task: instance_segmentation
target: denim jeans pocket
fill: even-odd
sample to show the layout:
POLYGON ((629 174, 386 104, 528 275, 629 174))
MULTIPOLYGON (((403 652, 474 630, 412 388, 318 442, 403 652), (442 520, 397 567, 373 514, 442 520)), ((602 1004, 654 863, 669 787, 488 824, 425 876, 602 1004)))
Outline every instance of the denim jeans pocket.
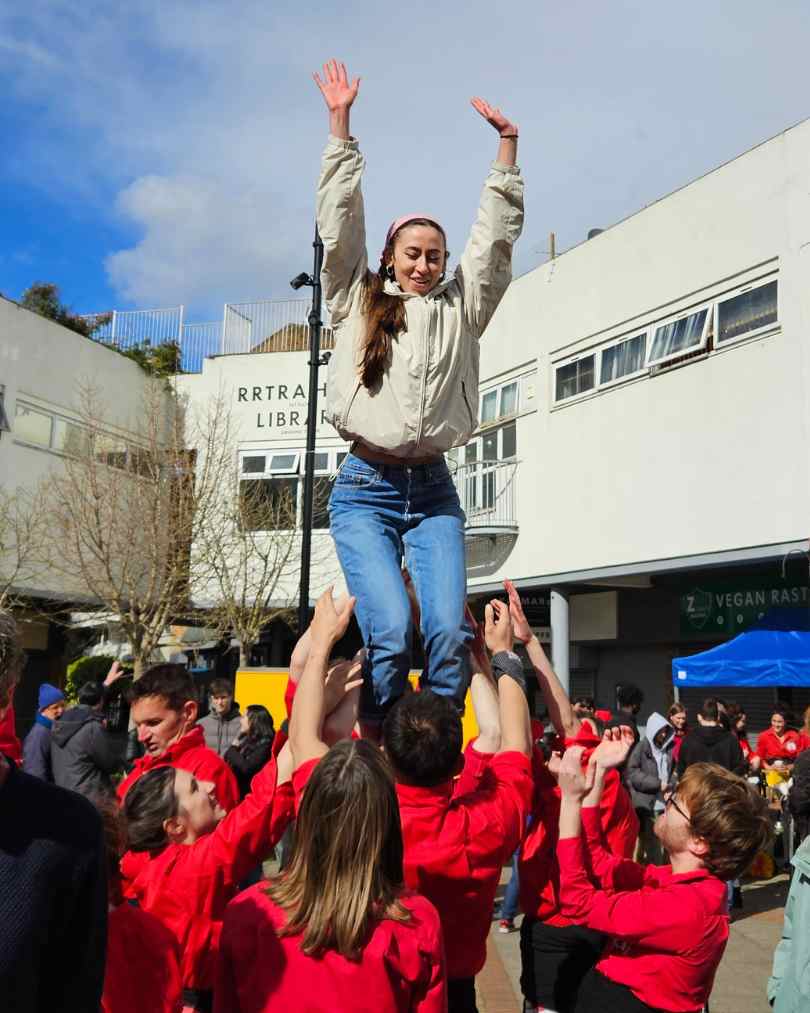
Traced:
POLYGON ((334 482, 335 488, 339 487, 368 488, 379 482, 381 476, 379 467, 365 461, 350 453, 342 465, 334 482))

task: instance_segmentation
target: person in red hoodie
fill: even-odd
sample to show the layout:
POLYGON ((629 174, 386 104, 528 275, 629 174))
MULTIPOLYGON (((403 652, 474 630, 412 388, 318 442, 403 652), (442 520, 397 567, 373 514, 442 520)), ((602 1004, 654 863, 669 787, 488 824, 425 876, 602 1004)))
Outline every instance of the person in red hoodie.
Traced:
POLYGON ((114 799, 106 798, 97 801, 103 822, 107 864, 108 922, 105 975, 101 1007, 102 1013, 143 1013, 144 1009, 156 1013, 181 1013, 183 1006, 179 943, 169 929, 153 915, 125 901, 122 890, 120 861, 125 844, 125 835, 121 811, 114 799))
MULTIPOLYGON (((556 855, 559 826, 560 794, 557 777, 561 756, 554 754, 547 765, 543 752, 537 746, 533 752, 534 793, 528 830, 523 840, 519 859, 520 899, 524 915, 521 927, 521 986, 527 1010, 544 1010, 567 1013, 573 1010, 580 981, 601 953, 602 939, 598 933, 574 924, 562 911, 560 905, 560 873, 556 855)), ((600 743, 590 720, 579 718, 546 655, 526 620, 517 591, 511 581, 505 581, 516 638, 523 643, 533 667, 551 720, 563 750, 575 745, 592 751, 600 743)), ((617 771, 611 771, 599 806, 603 829, 615 854, 632 857, 638 833, 638 818, 617 771)))
POLYGON ((578 993, 575 1013, 695 1013, 705 1007, 728 936, 726 881, 741 874, 772 834, 765 801, 751 790, 744 779, 713 763, 690 764, 655 824, 655 832, 671 861, 667 866, 643 866, 611 853, 602 833, 598 807, 606 773, 625 762, 633 741, 631 728, 609 729, 583 772, 581 748, 567 749, 558 774, 562 795, 558 849, 562 911, 569 919, 608 936, 607 945, 597 965, 588 972, 578 993))
POLYGON ((235 776, 226 762, 214 751, 206 747, 202 728, 197 725, 198 707, 193 682, 183 665, 161 664, 150 667, 140 679, 134 682, 130 691, 130 715, 137 729, 139 742, 144 746, 145 754, 135 761, 132 771, 119 785, 117 791, 119 799, 123 801, 127 793, 143 774, 160 766, 177 767, 203 780, 213 782, 219 804, 227 813, 239 803, 240 793, 235 776))
MULTIPOLYGON (((228 907, 222 934, 214 1013, 330 1013, 349 1009, 355 1013, 445 1013, 446 987, 441 926, 435 909, 426 899, 403 889, 403 842, 392 775, 381 751, 367 741, 345 738, 329 749, 323 732, 325 683, 331 649, 347 627, 355 601, 350 598, 336 610, 330 588, 318 601, 310 631, 308 656, 292 710, 289 741, 295 766, 294 783, 299 805, 295 849, 289 866, 269 883, 260 883, 239 895, 228 907)), ((355 722, 360 678, 350 683, 356 698, 339 734, 348 737, 355 722)), ((351 672, 360 676, 359 664, 351 672)))
POLYGON ((217 951, 225 909, 243 878, 265 859, 293 816, 290 753, 285 747, 277 760, 271 759, 252 781, 250 794, 227 815, 219 803, 213 782, 200 779, 181 767, 158 766, 142 774, 125 796, 123 807, 130 849, 121 862, 126 897, 135 900, 142 910, 155 916, 170 930, 180 945, 183 994, 186 1010, 210 1013, 217 951))
POLYGON ((447 958, 449 1010, 453 1013, 476 1011, 474 978, 484 965, 493 903, 502 866, 515 851, 523 832, 532 792, 529 723, 522 663, 513 650, 513 631, 508 609, 499 601, 486 606, 485 646, 493 653, 492 666, 500 718, 500 745, 489 761, 478 790, 454 792, 453 777, 462 769, 462 727, 459 713, 451 701, 427 690, 405 695, 394 705, 383 722, 382 743, 395 775, 405 850, 405 882, 435 904, 442 922, 447 958))

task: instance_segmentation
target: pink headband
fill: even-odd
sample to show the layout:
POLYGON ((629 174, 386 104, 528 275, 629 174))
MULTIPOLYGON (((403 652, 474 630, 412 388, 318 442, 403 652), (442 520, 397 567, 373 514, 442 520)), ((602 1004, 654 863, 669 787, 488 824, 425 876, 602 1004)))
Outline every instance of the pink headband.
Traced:
POLYGON ((384 245, 387 247, 395 233, 408 223, 417 220, 427 220, 435 225, 446 239, 446 235, 443 228, 432 215, 424 213, 414 213, 398 217, 389 227, 384 245))

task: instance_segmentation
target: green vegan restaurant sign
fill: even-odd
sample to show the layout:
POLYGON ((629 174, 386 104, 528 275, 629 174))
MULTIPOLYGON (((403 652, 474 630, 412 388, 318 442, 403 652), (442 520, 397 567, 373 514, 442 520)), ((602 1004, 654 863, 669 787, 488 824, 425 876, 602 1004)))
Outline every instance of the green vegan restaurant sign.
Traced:
POLYGON ((763 617, 771 607, 807 607, 810 597, 807 585, 773 585, 745 587, 707 584, 703 586, 696 586, 680 596, 680 631, 685 634, 697 633, 734 635, 744 630, 763 617))

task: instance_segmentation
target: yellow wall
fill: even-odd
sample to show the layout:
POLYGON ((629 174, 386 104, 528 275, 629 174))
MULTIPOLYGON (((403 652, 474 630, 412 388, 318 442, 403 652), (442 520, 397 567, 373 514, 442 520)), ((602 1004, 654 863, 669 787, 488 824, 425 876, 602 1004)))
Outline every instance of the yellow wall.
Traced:
MULTIPOLYGON (((284 699, 288 678, 288 668, 251 668, 237 670, 235 688, 235 698, 243 712, 248 705, 259 704, 265 706, 272 715, 276 728, 280 727, 283 720, 287 717, 284 699)), ((478 730, 474 715, 469 692, 468 691, 463 720, 463 734, 464 744, 477 736, 478 730)), ((420 671, 411 671, 409 678, 413 686, 417 687, 420 671)))

